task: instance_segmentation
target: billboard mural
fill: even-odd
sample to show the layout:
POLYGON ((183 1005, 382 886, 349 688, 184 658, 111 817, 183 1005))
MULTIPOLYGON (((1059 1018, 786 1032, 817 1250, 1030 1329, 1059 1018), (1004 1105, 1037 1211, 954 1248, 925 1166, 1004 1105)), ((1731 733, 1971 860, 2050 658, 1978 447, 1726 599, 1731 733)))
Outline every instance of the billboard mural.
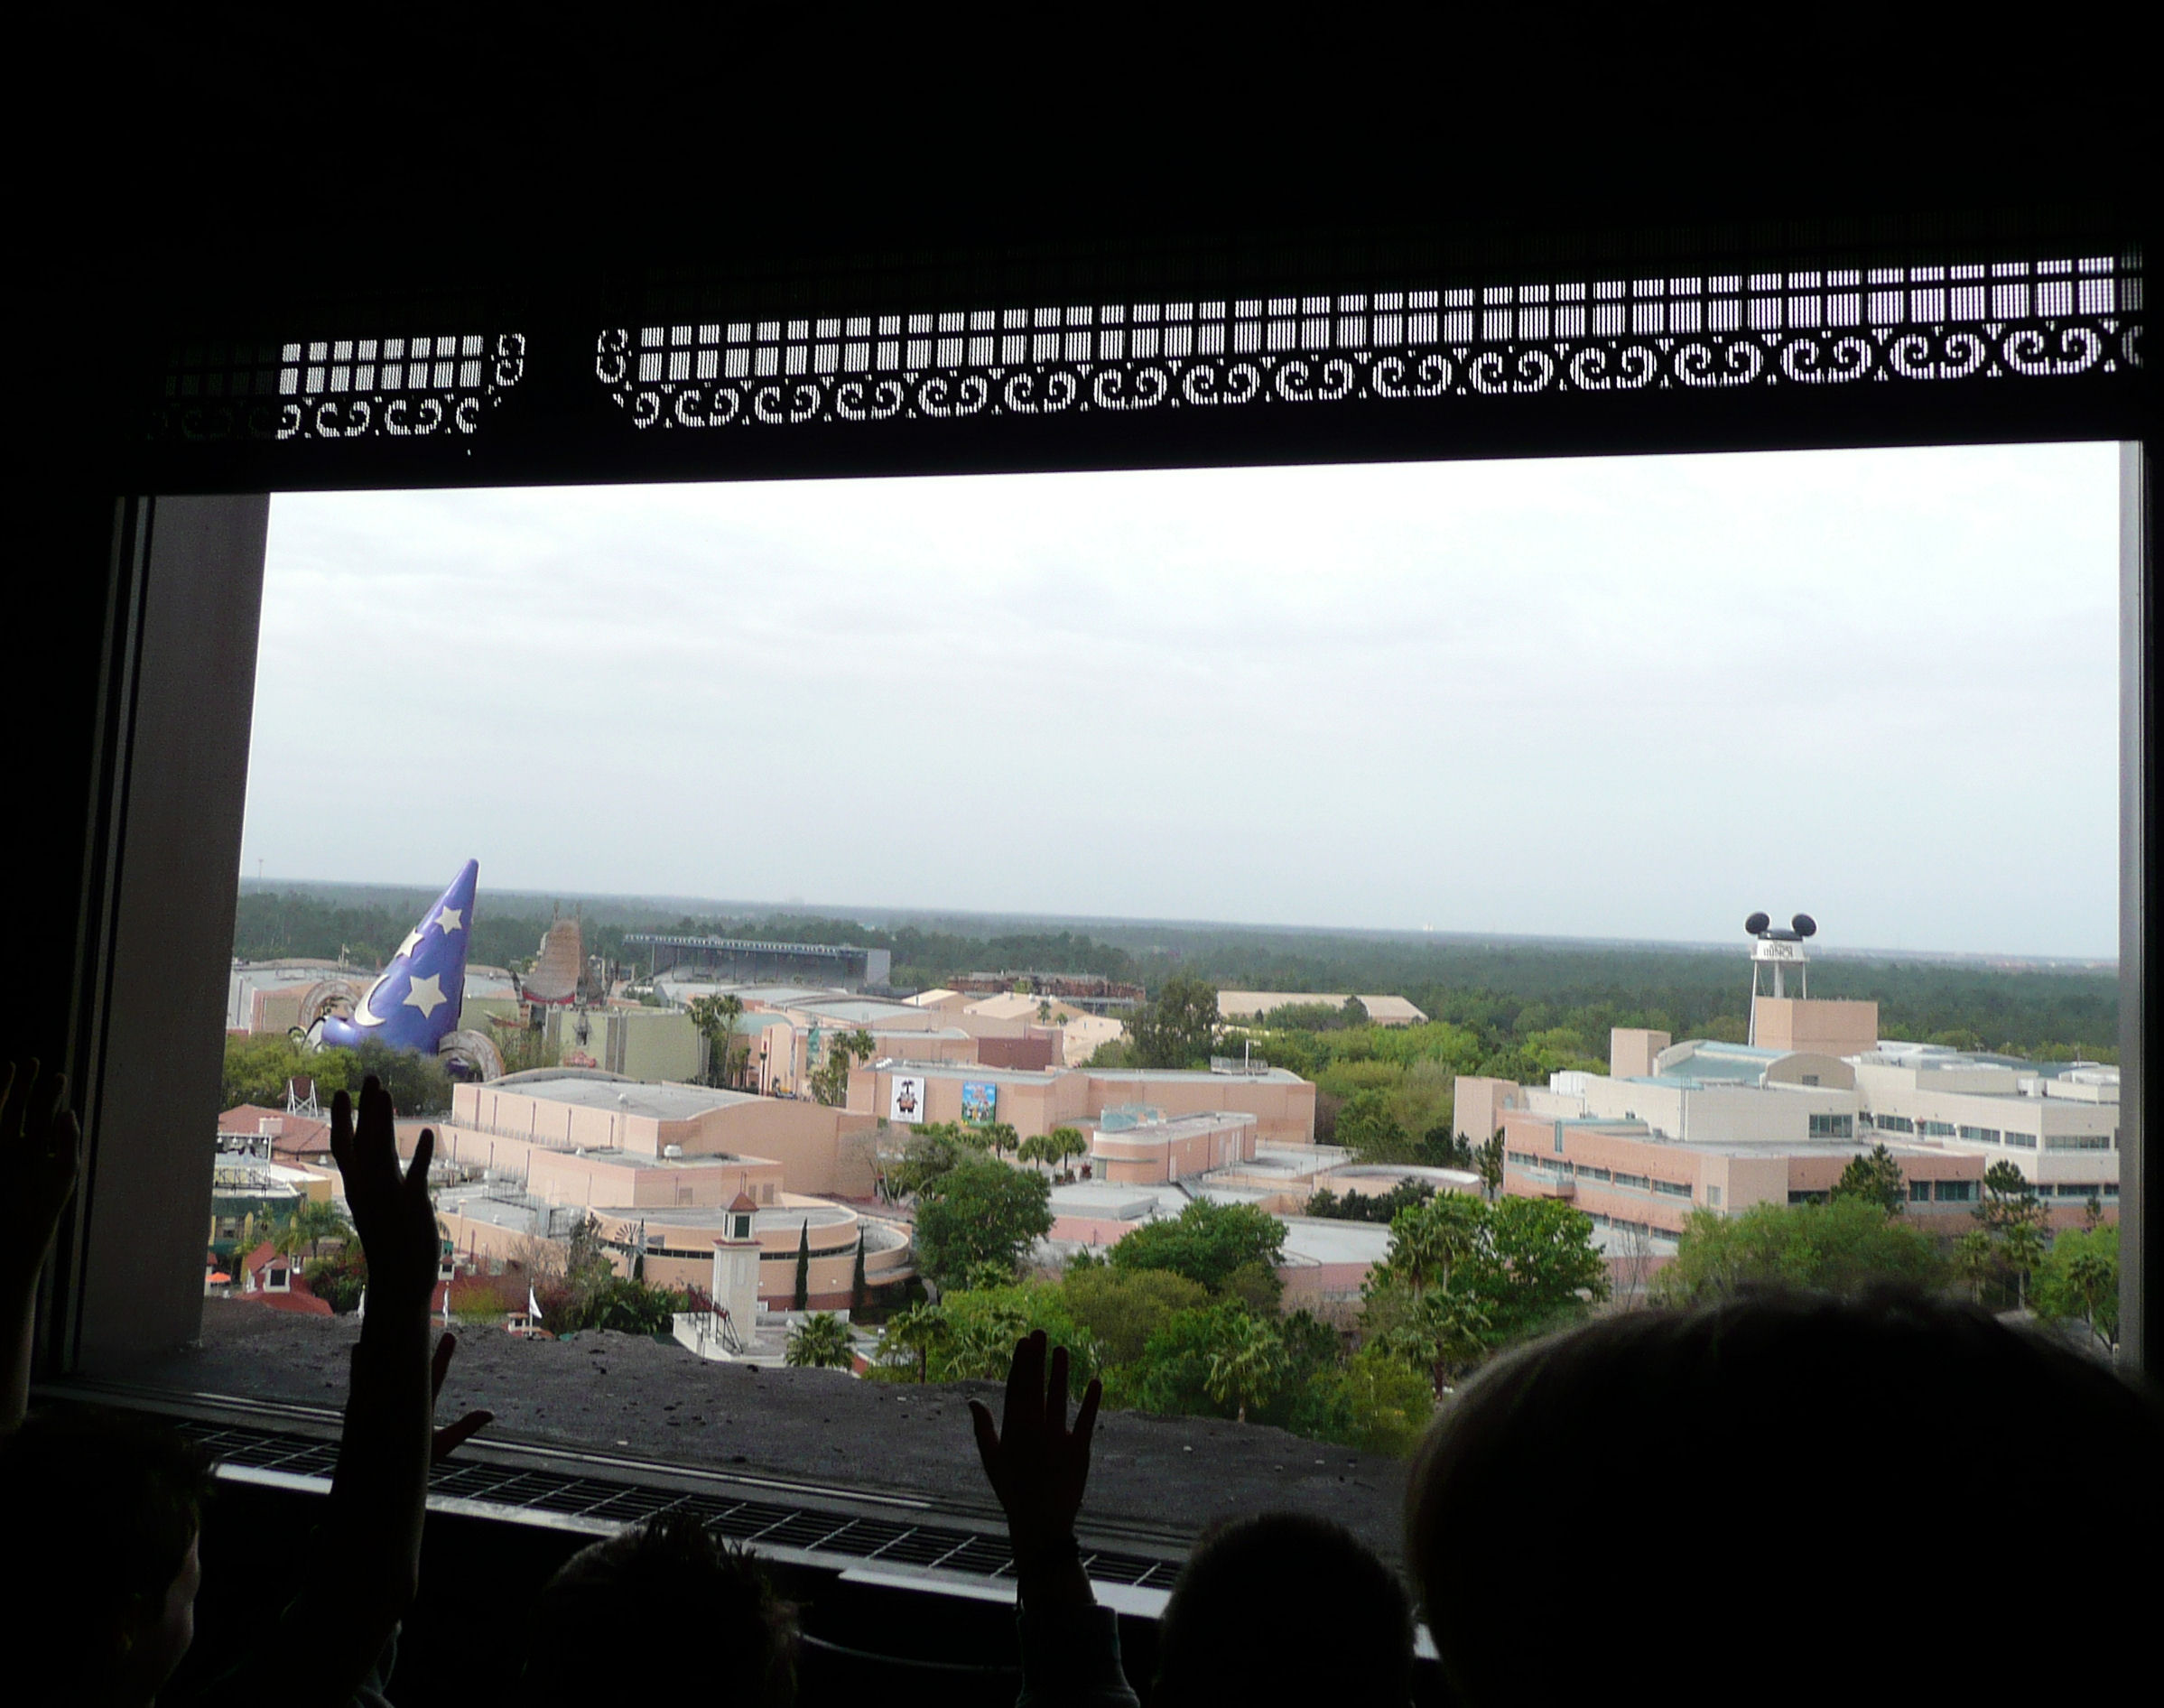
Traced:
POLYGON ((892 1080, 890 1115, 892 1120, 916 1125, 924 1119, 924 1082, 922 1077, 897 1075, 892 1080))
POLYGON ((997 1082, 964 1081, 961 1089, 961 1118, 964 1122, 974 1124, 989 1123, 994 1120, 997 1102, 997 1082))

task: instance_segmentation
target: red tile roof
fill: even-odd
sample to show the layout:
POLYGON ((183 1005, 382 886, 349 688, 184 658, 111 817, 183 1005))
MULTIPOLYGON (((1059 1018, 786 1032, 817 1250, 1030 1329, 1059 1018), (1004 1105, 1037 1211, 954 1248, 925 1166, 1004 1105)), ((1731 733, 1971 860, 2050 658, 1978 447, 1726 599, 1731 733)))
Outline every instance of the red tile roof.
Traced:
POLYGON ((271 1136, 273 1155, 293 1157, 327 1155, 330 1150, 330 1125, 326 1122, 255 1104, 244 1104, 221 1113, 218 1131, 222 1135, 255 1137, 261 1134, 260 1121, 269 1118, 278 1123, 271 1136))

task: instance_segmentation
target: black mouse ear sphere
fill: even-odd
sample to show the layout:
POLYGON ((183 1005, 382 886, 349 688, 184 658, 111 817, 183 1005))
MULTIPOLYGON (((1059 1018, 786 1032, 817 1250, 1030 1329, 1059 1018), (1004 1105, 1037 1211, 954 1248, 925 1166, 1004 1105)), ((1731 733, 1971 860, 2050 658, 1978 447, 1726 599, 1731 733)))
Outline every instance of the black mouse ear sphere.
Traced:
POLYGON ((1748 934, 1755 936, 1767 930, 1770 923, 1769 915, 1762 912, 1753 912, 1745 921, 1745 930, 1748 934))
POLYGON ((1806 914, 1799 913, 1793 917, 1792 927, 1799 938, 1808 938, 1814 935, 1817 928, 1815 920, 1806 914))

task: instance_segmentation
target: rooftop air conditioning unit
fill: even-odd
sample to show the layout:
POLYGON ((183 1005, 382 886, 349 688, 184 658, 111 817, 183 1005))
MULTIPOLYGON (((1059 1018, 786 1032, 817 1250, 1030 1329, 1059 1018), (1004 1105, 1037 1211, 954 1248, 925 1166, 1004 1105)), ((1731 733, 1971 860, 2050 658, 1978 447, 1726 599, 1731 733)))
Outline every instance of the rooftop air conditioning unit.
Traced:
POLYGON ((665 1157, 673 1158, 680 1158, 683 1154, 682 1145, 671 1143, 664 1146, 663 1154, 665 1157))

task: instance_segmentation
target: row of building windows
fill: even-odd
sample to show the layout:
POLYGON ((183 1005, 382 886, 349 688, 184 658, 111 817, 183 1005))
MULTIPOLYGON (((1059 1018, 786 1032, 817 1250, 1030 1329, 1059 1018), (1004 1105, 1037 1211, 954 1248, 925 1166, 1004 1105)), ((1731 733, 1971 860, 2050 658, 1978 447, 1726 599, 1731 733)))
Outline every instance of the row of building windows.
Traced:
POLYGON ((1553 1160, 1525 1153, 1510 1152, 1506 1155, 1511 1165, 1558 1177, 1584 1179, 1632 1190, 1655 1192, 1688 1199, 1694 1196, 1694 1187, 1688 1183, 1657 1180, 1646 1175, 1611 1171, 1606 1168, 1553 1160))
POLYGON ((2115 1182, 2100 1183, 2060 1183, 2055 1186, 2039 1185, 2036 1192, 2039 1197, 2056 1195, 2062 1199, 2091 1199, 2097 1198, 2114 1199, 2119 1196, 2119 1184, 2115 1182))
POLYGON ((1909 1197, 1910 1202, 1974 1202, 1977 1196, 1977 1182, 1964 1180, 1911 1180, 1909 1184, 1909 1197))
POLYGON ((2107 1150, 2114 1147, 2111 1137, 2100 1135, 2065 1135, 2046 1137, 2044 1147, 2048 1150, 2107 1150))
POLYGON ((1854 1133, 1854 1118, 1847 1114, 1822 1114, 1815 1113, 1808 1116, 1808 1137, 1818 1138, 1853 1139, 1854 1133))

